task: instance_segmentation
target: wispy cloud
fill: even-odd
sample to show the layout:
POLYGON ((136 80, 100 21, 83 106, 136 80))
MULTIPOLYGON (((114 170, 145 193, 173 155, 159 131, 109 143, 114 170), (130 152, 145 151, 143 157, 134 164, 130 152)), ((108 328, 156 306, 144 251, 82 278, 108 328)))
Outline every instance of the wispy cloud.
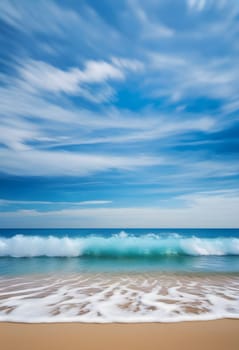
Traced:
POLYGON ((74 206, 84 206, 101 205, 110 204, 113 202, 109 200, 93 200, 77 202, 67 201, 64 202, 60 201, 48 201, 28 200, 11 200, 0 198, 0 205, 5 206, 14 204, 21 205, 52 205, 57 206, 55 205, 74 206))
POLYGON ((188 0, 188 4, 189 8, 197 11, 202 11, 206 5, 207 4, 207 0, 188 0))
POLYGON ((8 222, 9 218, 13 219, 17 227, 44 227, 44 221, 51 227, 61 227, 65 224, 69 227, 106 227, 135 227, 135 222, 141 227, 172 227, 172 219, 175 227, 233 227, 238 227, 239 224, 237 212, 239 201, 238 197, 233 196, 215 195, 211 194, 210 196, 191 198, 191 202, 176 208, 135 207, 115 208, 75 209, 64 209, 57 211, 42 212, 35 210, 21 210, 13 212, 6 212, 0 214, 2 224, 8 222))
POLYGON ((32 90, 36 92, 40 90, 56 93, 61 92, 72 95, 81 95, 86 98, 88 98, 92 101, 97 101, 97 98, 95 98, 90 94, 89 90, 85 89, 85 84, 98 84, 105 83, 109 80, 123 80, 125 77, 126 70, 136 70, 141 69, 142 65, 137 61, 132 61, 125 59, 115 59, 111 62, 90 60, 85 62, 84 69, 80 69, 75 67, 67 70, 63 70, 42 61, 31 61, 27 62, 19 69, 20 77, 19 83, 23 88, 32 90))
POLYGON ((239 77, 238 75, 237 64, 235 60, 226 58, 221 60, 205 61, 201 59, 195 61, 194 57, 171 54, 164 55, 152 52, 149 55, 150 64, 155 76, 156 72, 161 75, 161 84, 155 86, 153 81, 152 89, 151 93, 155 96, 165 96, 170 98, 173 100, 179 100, 189 98, 202 97, 206 97, 230 100, 239 94, 237 82, 239 77))
POLYGON ((33 31, 41 33, 48 33, 50 32, 56 35, 64 35, 64 27, 67 25, 72 27, 73 23, 79 21, 80 18, 76 12, 66 7, 63 8, 59 6, 53 1, 49 1, 41 0, 34 4, 26 0, 19 1, 3 0, 0 5, 0 17, 9 24, 24 32, 31 32, 33 31))
POLYGON ((47 225, 59 219, 59 225, 71 217, 72 225, 86 225, 119 226, 120 221, 130 226, 136 225, 185 225, 189 217, 193 225, 216 225, 216 211, 220 217, 220 225, 237 225, 237 216, 233 210, 229 213, 229 199, 238 209, 237 194, 224 192, 238 187, 239 172, 238 163, 239 98, 238 43, 239 32, 238 27, 239 1, 213 0, 156 1, 128 0, 119 2, 105 1, 100 4, 83 0, 79 2, 53 1, 2 0, 0 4, 0 38, 2 43, 0 57, 0 175, 3 209, 6 213, 2 221, 6 224, 12 220, 20 225, 25 219, 37 226, 43 218, 47 225), (56 201, 58 206, 54 213, 50 210, 56 201), (11 209, 19 208, 23 210, 12 214, 11 209), (109 209, 111 202, 106 198, 113 198, 114 204, 109 209), (209 195, 205 193, 210 190, 215 192, 209 195))
POLYGON ((168 26, 165 25, 159 21, 153 21, 151 16, 151 18, 150 19, 147 13, 137 0, 128 0, 128 4, 129 4, 132 12, 140 23, 141 36, 143 40, 151 39, 170 38, 174 36, 174 30, 168 26))
POLYGON ((71 152, 61 151, 44 151, 30 150, 18 152, 11 150, 0 150, 1 166, 2 171, 12 175, 45 176, 58 176, 62 175, 75 176, 83 176, 98 172, 116 169, 132 170, 138 167, 145 167, 160 164, 161 160, 157 157, 139 156, 116 156, 71 152))

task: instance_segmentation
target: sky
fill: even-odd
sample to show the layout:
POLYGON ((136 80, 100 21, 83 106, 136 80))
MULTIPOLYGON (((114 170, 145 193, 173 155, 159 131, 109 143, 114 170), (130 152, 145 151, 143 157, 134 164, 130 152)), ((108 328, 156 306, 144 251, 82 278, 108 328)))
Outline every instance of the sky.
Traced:
POLYGON ((0 0, 0 224, 0 228, 63 227, 239 227, 239 18, 239 0, 86 0, 31 1, 25 0, 0 0))

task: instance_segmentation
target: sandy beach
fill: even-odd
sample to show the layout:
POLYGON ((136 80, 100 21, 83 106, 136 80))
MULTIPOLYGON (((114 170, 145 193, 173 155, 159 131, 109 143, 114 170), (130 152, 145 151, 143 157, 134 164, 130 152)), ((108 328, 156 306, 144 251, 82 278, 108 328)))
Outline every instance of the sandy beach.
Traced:
POLYGON ((147 349, 152 350, 165 349, 163 350, 178 348, 186 350, 211 350, 215 349, 220 350, 239 350, 239 320, 217 320, 215 321, 200 322, 164 323, 140 324, 87 324, 75 323, 53 324, 33 324, 11 323, 0 323, 0 329, 1 349, 8 350, 33 350, 55 349, 59 350, 63 349, 102 350, 135 350, 143 350, 147 349))

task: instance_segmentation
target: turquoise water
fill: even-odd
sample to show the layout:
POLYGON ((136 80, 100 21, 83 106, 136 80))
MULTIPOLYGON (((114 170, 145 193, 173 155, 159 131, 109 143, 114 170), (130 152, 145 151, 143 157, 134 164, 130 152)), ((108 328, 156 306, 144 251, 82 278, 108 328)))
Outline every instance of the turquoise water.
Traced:
POLYGON ((109 229, 4 229, 0 233, 0 275, 18 275, 46 273, 109 272, 131 272, 136 273, 152 271, 156 272, 195 273, 239 273, 239 229, 109 229))
POLYGON ((69 229, 19 230, 0 230, 0 321, 19 322, 167 322, 209 320, 223 318, 239 318, 239 230, 173 229, 109 229, 81 230, 69 229))

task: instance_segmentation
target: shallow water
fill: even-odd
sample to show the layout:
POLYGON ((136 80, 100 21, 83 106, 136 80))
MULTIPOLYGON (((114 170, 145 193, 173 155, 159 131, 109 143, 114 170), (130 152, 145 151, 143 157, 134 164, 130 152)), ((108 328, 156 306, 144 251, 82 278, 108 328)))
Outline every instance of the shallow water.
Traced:
POLYGON ((169 230, 161 230, 155 229, 147 230, 137 229, 124 231, 120 230, 72 230, 68 229, 60 230, 0 230, 0 274, 14 274, 61 272, 118 272, 170 271, 201 272, 239 272, 239 230, 179 230, 175 229, 169 230))
POLYGON ((108 322, 172 322, 215 319, 222 318, 239 318, 239 276, 191 275, 150 273, 142 274, 80 274, 27 276, 14 278, 0 278, 0 321, 39 322, 97 322, 101 323, 108 322))
POLYGON ((172 322, 215 319, 220 318, 239 318, 239 230, 156 230, 76 230, 66 229, 64 230, 0 230, 0 321, 41 322, 172 322))

